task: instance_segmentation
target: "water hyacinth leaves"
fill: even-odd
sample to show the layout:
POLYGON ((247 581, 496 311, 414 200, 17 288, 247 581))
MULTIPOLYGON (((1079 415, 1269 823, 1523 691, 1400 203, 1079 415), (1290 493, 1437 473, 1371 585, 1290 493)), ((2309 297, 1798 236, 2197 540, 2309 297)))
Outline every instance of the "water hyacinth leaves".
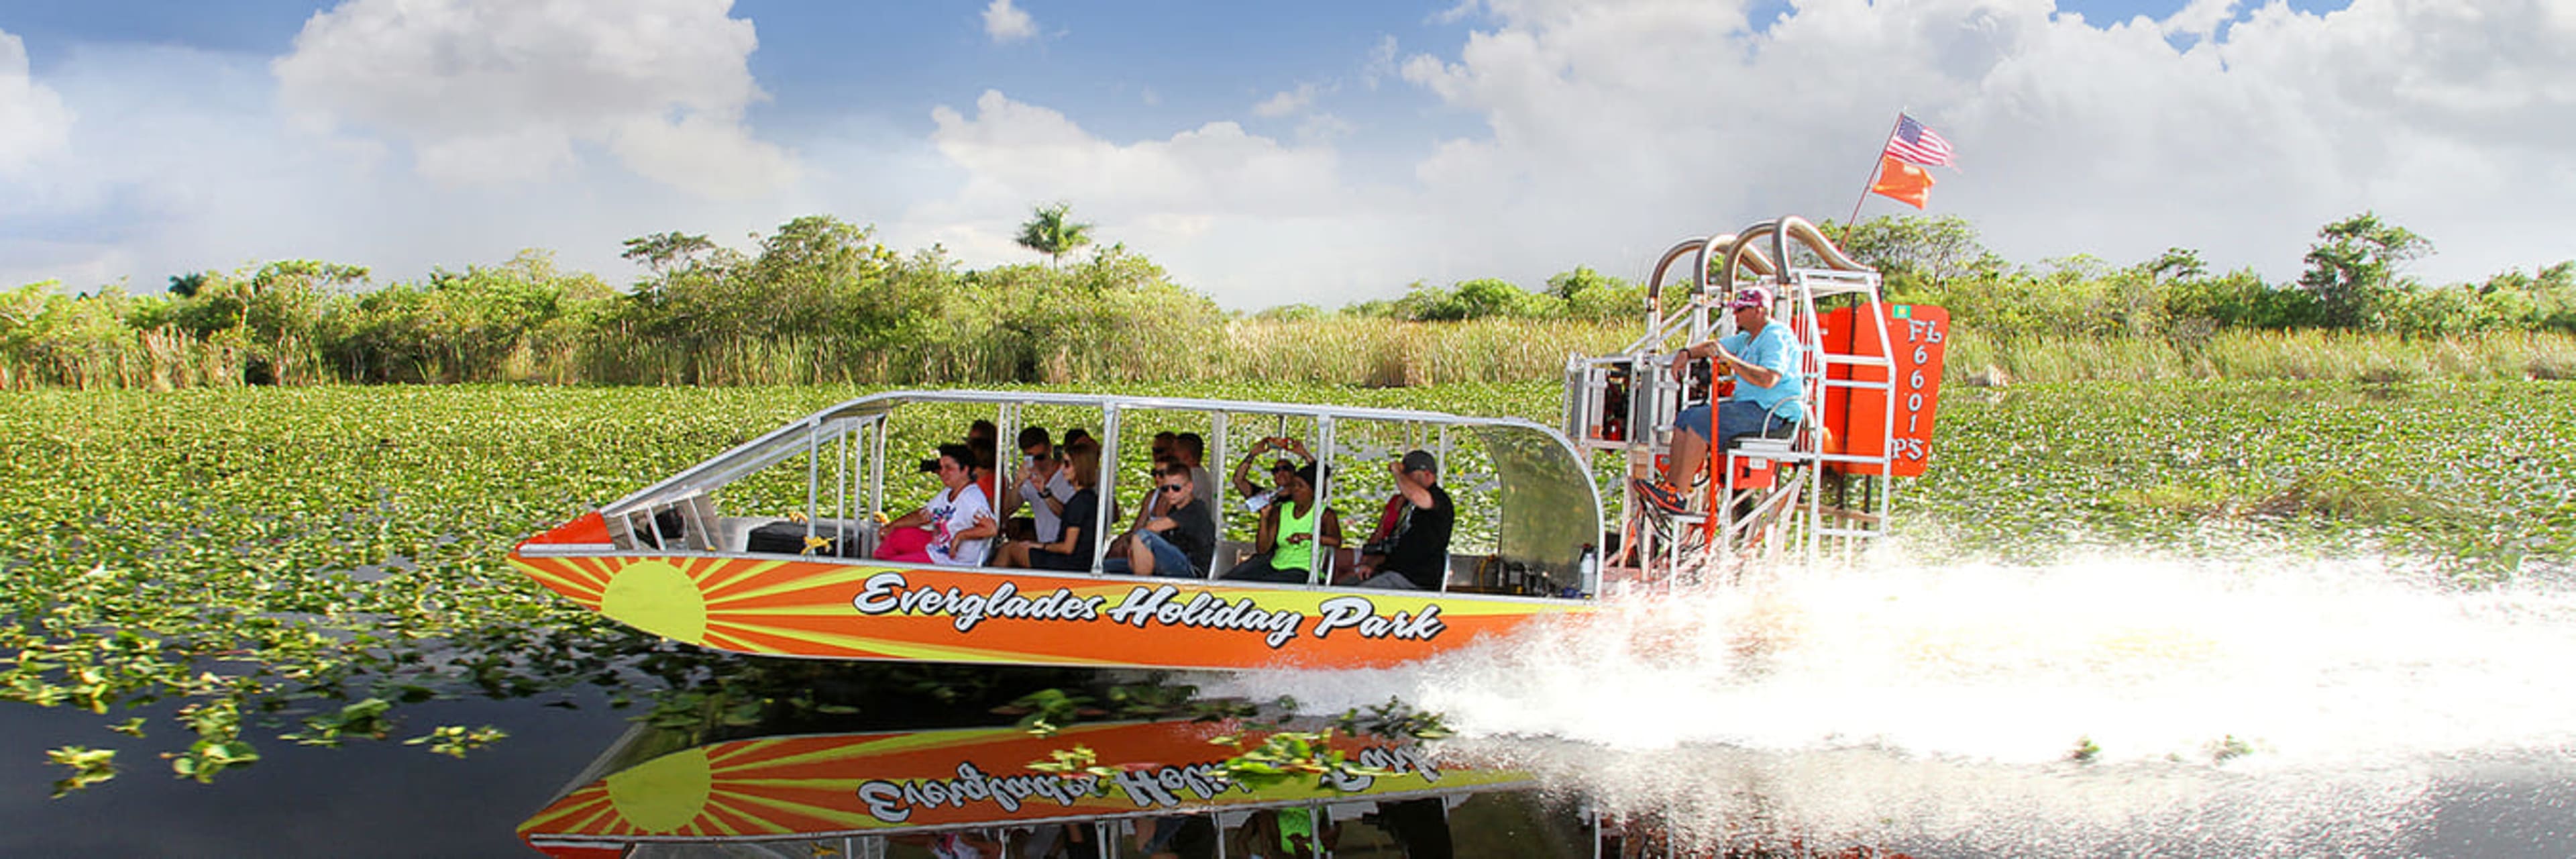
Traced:
MULTIPOLYGON (((183 777, 206 778, 255 759, 260 741, 329 743, 397 734, 404 706, 447 696, 524 697, 591 682, 624 696, 720 694, 732 719, 795 703, 794 696, 728 686, 743 664, 664 644, 546 593, 502 561, 513 542, 793 418, 861 393, 856 388, 319 388, 15 394, 0 420, 0 636, 0 701, 84 708, 160 747, 183 777), (183 731, 158 731, 120 709, 156 703, 198 708, 154 719, 183 731)), ((1899 534, 1948 534, 1951 551, 2013 558, 2106 541, 2225 551, 2212 535, 2247 534, 2426 559, 2466 583, 2507 579, 2534 565, 2566 565, 2576 538, 2576 384, 2515 382, 2367 385, 2333 382, 2019 387, 1948 399, 1928 474, 1899 488, 1899 534)), ((1233 382, 1131 386, 1130 393, 1388 406, 1558 421, 1558 386, 1469 384, 1399 390, 1233 382)), ((921 667, 888 678, 916 678, 919 696, 967 701, 992 690, 992 675, 921 667)), ((802 507, 801 469, 725 503, 778 514, 802 507)), ((889 448, 915 455, 963 431, 965 414, 900 429, 889 448)), ((458 753, 499 738, 464 729, 422 735, 421 746, 458 753)), ((889 497, 926 496, 927 476, 889 475, 889 497)), ((1603 491, 1616 493, 1614 462, 1600 472, 1603 491)))
POLYGON ((458 758, 464 757, 468 751, 484 747, 507 737, 506 732, 488 725, 471 729, 451 725, 436 727, 431 734, 404 740, 405 745, 427 745, 430 752, 458 758))
POLYGON ((80 746, 65 746, 47 751, 48 763, 70 768, 73 772, 65 778, 54 782, 51 797, 60 798, 67 794, 113 778, 116 772, 114 761, 117 752, 113 749, 91 749, 80 746))

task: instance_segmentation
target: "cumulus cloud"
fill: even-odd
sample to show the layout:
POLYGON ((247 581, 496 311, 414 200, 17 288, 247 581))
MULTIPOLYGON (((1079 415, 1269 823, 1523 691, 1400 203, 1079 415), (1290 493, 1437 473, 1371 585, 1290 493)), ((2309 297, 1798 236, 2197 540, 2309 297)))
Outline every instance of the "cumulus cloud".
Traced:
POLYGON ((2192 0, 2162 22, 2162 29, 2169 34, 2191 35, 2205 38, 2216 34, 2220 27, 2237 17, 2239 0, 2192 0))
POLYGON ((5 31, 0 31, 0 174, 17 173, 30 167, 38 158, 63 149, 73 117, 54 90, 34 82, 22 39, 5 31))
MULTIPOLYGON (((2319 225, 2368 209, 2435 239, 2443 252, 2416 267, 2429 280, 2460 280, 2576 256, 2569 219, 2553 202, 2576 191, 2576 170, 2552 153, 2576 131, 2576 65, 2563 62, 2563 45, 2576 43, 2576 14, 2541 0, 2461 4, 2422 0, 2361 0, 2330 14, 2198 0, 2166 16, 2102 23, 2060 13, 2050 0, 1803 1, 1757 32, 1743 2, 1470 0, 1442 14, 1476 21, 1463 42, 1447 49, 1370 56, 1357 73, 1391 74, 1478 125, 1473 133, 1343 152, 1348 123, 1314 111, 1312 86, 1274 94, 1256 107, 1256 116, 1305 116, 1291 144, 1216 122, 1163 140, 1107 141, 1057 111, 987 92, 972 117, 939 111, 936 148, 967 175, 965 191, 915 214, 958 216, 954 246, 996 248, 1031 200, 1074 199, 1113 235, 1134 224, 1139 244, 1233 305, 1347 300, 1346 288, 1383 294, 1410 280, 1499 275, 1528 285, 1579 264, 1635 276, 1667 244, 1785 213, 1838 219, 1848 214, 1897 109, 1908 109, 1958 145, 1962 172, 1942 171, 1929 214, 1969 216, 1997 250, 2024 262, 2087 252, 2124 264, 2175 246, 2198 248, 2216 265, 2290 278, 2319 225), (1284 258, 1274 271, 1246 235, 1316 236, 1335 252, 1284 258), (1314 225, 1337 218, 1370 225, 1327 236, 1314 225), (1392 175, 1407 180, 1373 187, 1354 177, 1392 175)), ((1878 199, 1861 216, 1914 213, 1878 199)))
POLYGON ((1941 175, 1931 214, 1966 214, 2007 254, 2023 260, 2085 251, 2128 262, 2175 244, 2205 249, 2214 261, 2289 275, 2318 225, 2367 208, 2436 238, 2444 251, 2421 269, 2456 279, 2576 255, 2567 239, 2536 244, 2505 238, 2531 224, 2569 224, 2552 202, 2576 190, 2548 148, 2576 130, 2576 65, 2565 62, 2564 45, 2576 43, 2576 13, 2543 0, 2474 4, 2416 0, 2364 0, 2322 16, 2272 3, 2250 11, 2216 37, 2177 48, 2168 33, 2212 33, 2234 16, 2231 4, 2202 0, 2168 17, 2099 25, 2058 14, 2049 0, 1927 0, 1898 4, 1829 0, 1801 3, 1762 33, 1745 29, 1742 3, 1636 3, 1578 8, 1546 0, 1496 0, 1454 55, 1414 54, 1401 65, 1405 80, 1484 121, 1486 133, 1439 142, 1415 163, 1422 195, 1434 223, 1473 224, 1433 242, 1483 242, 1523 280, 1569 265, 1786 212, 1842 218, 1897 108, 1906 107, 1957 143, 1966 173, 1941 175))
POLYGON ((1166 138, 1119 145, 1090 133, 1059 111, 1015 101, 990 89, 978 97, 973 118, 945 106, 934 109, 932 142, 940 152, 974 177, 966 193, 1010 202, 1014 207, 1034 199, 1063 199, 1162 211, 1253 216, 1319 214, 1329 209, 1342 185, 1336 155, 1330 149, 1293 147, 1247 132, 1233 122, 1211 122, 1166 138))
MULTIPOLYGON (((2194 0, 2166 17, 2084 22, 2045 0, 1801 0, 1757 31, 1747 21, 1754 0, 1466 0, 1453 8, 1469 32, 1449 43, 1387 40, 1337 74, 1388 85, 1350 99, 1361 128, 1318 108, 1329 87, 1303 85, 1259 100, 1243 125, 1241 101, 1154 133, 1108 132, 1136 125, 996 92, 931 112, 929 130, 855 117, 795 140, 803 159, 752 134, 743 111, 765 96, 747 69, 755 34, 720 1, 352 0, 311 19, 288 56, 271 60, 158 48, 71 50, 36 83, 15 38, 0 38, 0 211, 46 231, 0 234, 0 285, 54 276, 83 286, 129 274, 146 287, 177 271, 295 255, 374 265, 387 278, 490 260, 536 245, 620 281, 617 240, 668 229, 731 237, 817 211, 881 223, 886 240, 912 248, 940 241, 972 264, 1032 259, 1010 239, 1033 205, 1064 199, 1109 242, 1126 242, 1231 307, 1335 303, 1394 294, 1410 281, 1499 276, 1529 285, 1579 264, 1633 277, 1669 243, 1777 215, 1845 216, 1898 108, 1908 109, 1958 145, 1962 171, 1940 171, 1929 215, 1964 214, 2016 261, 2090 252, 2124 264, 2175 246, 2198 248, 2215 265, 2289 278, 2318 225, 2367 209, 2434 239, 2441 251, 2414 272, 2440 282, 2576 258, 2576 221, 2556 201, 2576 192, 2563 141, 2576 136, 2576 9, 2548 0, 2360 0, 2326 15, 2267 1, 2194 0)), ((1914 211, 1873 199, 1862 216, 1914 211)))
POLYGON ((1009 43, 1034 37, 1038 31, 1032 18, 1026 11, 1016 8, 1011 0, 993 0, 981 14, 986 34, 994 43, 1009 43))
POLYGON ((797 176, 795 159, 777 146, 754 138, 742 119, 746 106, 765 97, 748 72, 747 57, 758 43, 750 21, 728 17, 729 0, 352 0, 311 18, 295 39, 293 52, 272 63, 283 103, 315 126, 350 130, 407 144, 422 176, 451 183, 513 183, 564 175, 586 146, 605 146, 629 171, 710 197, 752 196, 774 190, 797 176))
POLYGON ((1362 68, 1362 82, 1368 90, 1375 90, 1387 79, 1397 77, 1400 73, 1398 66, 1399 46, 1395 36, 1385 34, 1372 48, 1362 68))
MULTIPOLYGON (((639 174, 593 150, 547 179, 520 185, 436 181, 413 169, 410 148, 371 137, 311 134, 292 125, 268 57, 170 46, 90 43, 62 53, 43 78, 78 115, 63 153, 23 176, 0 176, 0 288, 54 279, 66 289, 87 290, 123 281, 136 291, 157 290, 174 274, 301 257, 368 266, 378 283, 423 278, 433 269, 499 263, 525 247, 553 250, 561 264, 622 284, 637 271, 618 256, 622 239, 670 230, 707 234, 738 244, 746 231, 768 229, 796 215, 865 209, 868 194, 894 183, 888 175, 826 175, 756 200, 708 199, 639 174), (835 203, 810 195, 815 187, 831 189, 835 203)), ((885 169, 936 176, 920 156, 885 169)))
POLYGON ((1303 112, 1313 105, 1318 93, 1317 87, 1311 83, 1301 83, 1295 89, 1279 92, 1254 106, 1254 115, 1265 118, 1278 118, 1303 112))
POLYGON ((1405 262, 1421 252, 1383 239, 1422 232, 1397 206, 1376 204, 1382 191, 1353 183, 1345 176, 1339 154, 1328 146, 1289 144, 1248 132, 1233 122, 1212 122, 1163 138, 1119 143, 1093 133, 1059 111, 1014 100, 996 90, 984 92, 970 115, 945 106, 934 109, 932 142, 940 156, 967 176, 957 193, 917 206, 891 234, 937 240, 971 260, 1026 260, 1010 239, 1033 205, 1056 199, 1074 202, 1077 217, 1100 225, 1101 239, 1142 248, 1183 282, 1211 292, 1230 305, 1260 306, 1295 301, 1341 301, 1393 290, 1415 277, 1405 262), (1331 265, 1317 265, 1318 248, 1330 248, 1331 265))

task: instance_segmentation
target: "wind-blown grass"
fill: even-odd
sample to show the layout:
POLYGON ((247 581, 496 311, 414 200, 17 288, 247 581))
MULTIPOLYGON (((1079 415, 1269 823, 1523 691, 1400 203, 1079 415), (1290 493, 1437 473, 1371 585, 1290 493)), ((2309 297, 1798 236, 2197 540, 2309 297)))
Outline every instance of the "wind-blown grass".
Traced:
POLYGON ((2448 338, 2422 338, 2323 331, 2234 331, 2195 339, 2132 337, 2058 339, 1999 343, 1962 329, 1951 343, 1945 377, 1952 382, 2056 383, 2090 381, 2222 380, 2316 380, 2378 382, 2576 378, 2576 335, 2496 332, 2448 338))
MULTIPOLYGON (((1086 385, 1242 381, 1378 387, 1412 387, 1470 383, 1545 383, 1559 380, 1569 354, 1604 355, 1625 347, 1643 331, 1639 322, 1493 318, 1454 322, 1410 322, 1363 316, 1330 316, 1299 320, 1234 319, 1202 327, 1111 326, 1032 350, 952 331, 936 331, 898 348, 875 348, 826 336, 770 341, 682 343, 616 335, 509 352, 481 381, 557 384, 744 386, 801 385, 984 385, 1022 383, 1086 385)), ((2226 380, 2322 380, 2376 382, 2576 378, 2576 335, 2498 331, 2443 339, 2326 331, 2226 331, 2191 335, 2040 338, 2002 341, 1959 327, 1950 341, 1944 378, 1951 384, 2021 384, 2093 381, 2226 380)), ((285 362, 253 362, 243 348, 151 331, 111 347, 24 350, 0 355, 0 389, 160 389, 240 386, 255 366, 286 384, 330 383, 341 369, 317 365, 309 355, 285 362)), ((454 374, 425 368, 404 377, 444 381, 454 374)))

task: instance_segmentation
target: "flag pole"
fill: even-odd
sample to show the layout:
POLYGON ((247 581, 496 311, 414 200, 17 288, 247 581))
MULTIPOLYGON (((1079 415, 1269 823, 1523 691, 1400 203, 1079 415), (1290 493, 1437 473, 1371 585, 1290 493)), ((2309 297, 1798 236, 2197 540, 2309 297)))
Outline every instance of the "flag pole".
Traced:
POLYGON ((1872 162, 1873 166, 1860 194, 1856 200, 1851 215, 1847 218, 1841 244, 1847 246, 1850 238, 1857 225, 1856 220, 1860 210, 1879 178, 1884 165, 1887 145, 1893 141, 1897 132, 1901 127, 1905 113, 1901 108, 1898 120, 1891 124, 1891 128, 1883 142, 1880 157, 1872 162))

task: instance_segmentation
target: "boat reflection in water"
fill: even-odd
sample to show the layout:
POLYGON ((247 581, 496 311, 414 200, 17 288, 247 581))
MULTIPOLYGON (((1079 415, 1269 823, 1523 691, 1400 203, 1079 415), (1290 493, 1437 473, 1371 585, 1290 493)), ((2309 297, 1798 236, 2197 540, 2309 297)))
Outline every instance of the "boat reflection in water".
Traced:
POLYGON ((1334 747, 1367 772, 1301 777, 1261 787, 1221 779, 1222 763, 1240 752, 1217 739, 1234 735, 1247 748, 1259 746, 1272 732, 1230 722, 1167 721, 1073 726, 1047 738, 1011 727, 753 737, 669 750, 671 734, 638 727, 609 748, 561 797, 519 826, 520 835, 532 848, 555 857, 739 856, 970 857, 1526 856, 1594 855, 1596 829, 1581 809, 1541 800, 1528 773, 1443 761, 1413 741, 1335 736, 1334 747), (1103 774, 1032 769, 1078 747, 1095 753, 1103 774))

